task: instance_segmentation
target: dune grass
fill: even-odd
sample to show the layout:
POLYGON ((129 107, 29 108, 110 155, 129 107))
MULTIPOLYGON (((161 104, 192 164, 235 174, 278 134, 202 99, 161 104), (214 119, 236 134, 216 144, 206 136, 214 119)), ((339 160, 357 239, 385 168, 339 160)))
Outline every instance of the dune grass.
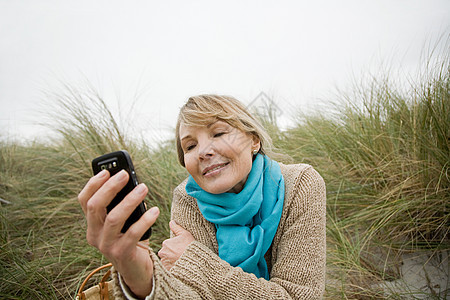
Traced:
POLYGON ((449 248, 450 213, 450 105, 448 56, 427 73, 427 77, 403 91, 385 78, 373 78, 368 85, 356 86, 350 94, 341 94, 333 110, 313 116, 303 116, 294 128, 284 133, 286 142, 282 148, 296 160, 313 164, 326 179, 328 192, 328 263, 331 279, 334 275, 340 284, 328 286, 328 296, 365 299, 382 298, 380 291, 371 288, 377 282, 397 279, 399 274, 400 255, 410 251, 437 251, 449 248))
MULTIPOLYGON (((263 120, 280 152, 289 155, 293 162, 311 164, 322 174, 327 184, 327 231, 328 247, 327 254, 328 276, 326 297, 330 299, 370 299, 387 297, 374 284, 399 278, 398 260, 402 253, 416 251, 435 251, 449 249, 450 201, 449 161, 450 113, 449 72, 448 57, 444 57, 438 64, 429 69, 423 78, 406 89, 397 87, 385 78, 373 78, 368 85, 358 85, 349 93, 340 93, 329 103, 335 103, 334 109, 307 116, 299 115, 296 125, 282 132, 277 126, 275 117, 263 120)), ((153 230, 151 245, 157 250, 169 233, 168 223, 173 188, 187 176, 186 171, 178 165, 173 140, 151 148, 143 139, 132 135, 121 120, 107 106, 100 95, 90 86, 78 89, 66 85, 61 91, 46 94, 55 113, 50 115, 51 127, 60 134, 53 141, 26 143, 0 142, 0 295, 8 299, 60 299, 73 298, 80 282, 90 270, 106 262, 102 255, 85 241, 86 224, 76 196, 91 175, 90 163, 92 158, 113 150, 124 149, 131 153, 140 180, 149 186, 148 204, 160 207, 161 215, 153 230)))
POLYGON ((152 149, 142 141, 133 141, 123 131, 110 110, 102 99, 93 89, 87 88, 82 91, 66 86, 63 93, 47 94, 48 98, 55 107, 51 126, 63 137, 44 143, 33 143, 25 145, 4 142, 0 144, 0 198, 4 200, 0 203, 1 221, 1 267, 0 294, 9 299, 57 299, 73 298, 77 287, 90 270, 106 262, 99 252, 87 244, 85 238, 86 226, 83 213, 77 201, 77 195, 92 174, 90 165, 92 158, 113 150, 122 149, 128 150, 133 158, 140 181, 148 184, 150 190, 147 200, 148 205, 160 207, 161 213, 158 223, 154 225, 151 243, 156 251, 169 232, 168 223, 170 216, 171 190, 186 176, 185 170, 178 165, 172 144, 168 142, 152 149))

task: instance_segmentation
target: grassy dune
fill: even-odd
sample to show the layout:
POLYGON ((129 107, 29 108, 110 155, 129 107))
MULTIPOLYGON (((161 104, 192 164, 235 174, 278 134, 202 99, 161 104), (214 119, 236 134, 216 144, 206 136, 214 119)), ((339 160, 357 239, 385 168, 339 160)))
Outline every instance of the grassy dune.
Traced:
MULTIPOLYGON (((263 120, 278 147, 278 151, 291 157, 293 162, 310 163, 321 173, 327 184, 328 217, 327 226, 328 249, 327 258, 328 272, 326 297, 330 299, 370 299, 387 297, 375 284, 400 278, 398 261, 404 253, 449 250, 450 200, 449 168, 450 164, 450 105, 448 56, 444 55, 436 64, 428 67, 422 78, 406 88, 400 88, 385 78, 373 78, 369 84, 356 86, 351 93, 342 93, 330 100, 327 111, 305 116, 299 115, 295 126, 285 131, 280 131, 275 118, 263 120)), ((92 158, 112 150, 125 149, 131 153, 141 181, 146 183, 150 189, 147 201, 161 209, 161 217, 153 229, 152 246, 157 250, 168 234, 172 190, 188 173, 178 165, 173 140, 151 148, 140 138, 130 135, 93 88, 76 89, 67 85, 62 92, 47 94, 56 112, 50 119, 60 138, 44 143, 36 142, 25 145, 13 142, 0 142, 0 296, 6 299, 72 299, 81 281, 89 271, 106 262, 102 255, 85 241, 86 224, 76 196, 91 175, 90 162, 92 158)), ((398 292, 392 297, 401 299, 404 295, 398 292)))

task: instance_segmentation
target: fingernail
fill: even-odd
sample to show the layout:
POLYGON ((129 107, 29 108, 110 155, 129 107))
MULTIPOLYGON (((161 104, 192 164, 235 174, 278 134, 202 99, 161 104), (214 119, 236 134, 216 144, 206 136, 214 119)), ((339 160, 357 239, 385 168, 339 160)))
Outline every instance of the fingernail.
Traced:
POLYGON ((116 178, 118 181, 122 181, 126 176, 126 172, 125 170, 121 170, 116 176, 117 176, 116 178))
POLYGON ((103 170, 97 174, 98 179, 99 178, 102 178, 106 176, 107 172, 106 170, 103 170))
POLYGON ((138 194, 145 194, 146 190, 146 187, 144 183, 139 184, 135 189, 135 192, 138 194))
POLYGON ((159 212, 159 208, 157 207, 153 207, 148 211, 153 215, 157 215, 159 212))

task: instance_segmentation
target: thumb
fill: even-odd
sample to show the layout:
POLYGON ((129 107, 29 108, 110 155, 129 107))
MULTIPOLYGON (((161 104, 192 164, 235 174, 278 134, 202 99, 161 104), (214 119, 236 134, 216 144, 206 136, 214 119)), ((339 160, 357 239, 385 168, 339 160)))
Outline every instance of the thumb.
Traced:
POLYGON ((169 223, 169 226, 174 235, 177 236, 181 235, 185 230, 182 226, 178 225, 175 220, 171 220, 169 223))

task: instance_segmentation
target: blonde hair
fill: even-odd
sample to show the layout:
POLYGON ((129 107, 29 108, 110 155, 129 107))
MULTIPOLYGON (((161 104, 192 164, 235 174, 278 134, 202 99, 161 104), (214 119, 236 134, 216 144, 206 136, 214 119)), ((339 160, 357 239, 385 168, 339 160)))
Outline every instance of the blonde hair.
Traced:
POLYGON ((180 140, 179 131, 181 124, 189 126, 205 126, 217 121, 223 121, 234 127, 259 139, 260 143, 260 148, 259 153, 266 154, 270 154, 272 150, 272 140, 259 121, 253 116, 249 112, 245 106, 241 102, 230 96, 216 95, 201 95, 190 97, 183 107, 180 110, 176 126, 175 136, 178 159, 181 165, 185 167, 184 158, 184 154, 180 140))

